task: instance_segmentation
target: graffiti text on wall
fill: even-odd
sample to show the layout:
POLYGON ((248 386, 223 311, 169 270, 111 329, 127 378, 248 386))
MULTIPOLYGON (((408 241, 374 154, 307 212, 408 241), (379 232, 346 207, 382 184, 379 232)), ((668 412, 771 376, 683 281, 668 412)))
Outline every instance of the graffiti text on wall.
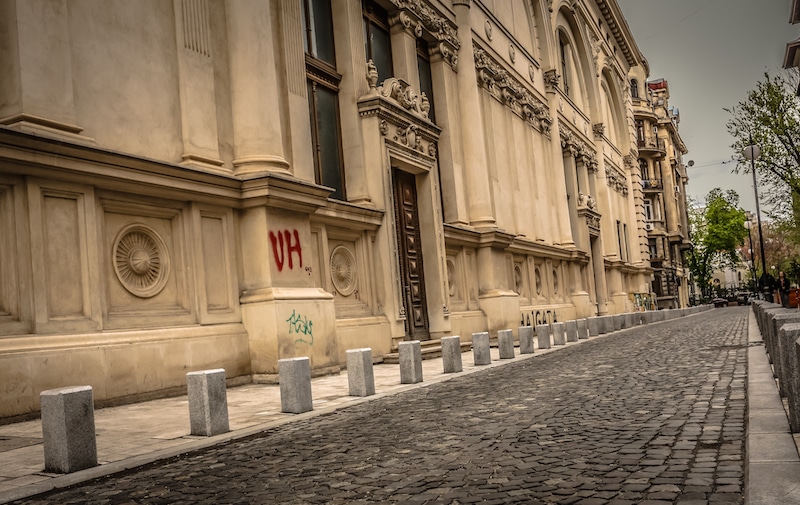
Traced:
POLYGON ((309 345, 313 345, 314 338, 312 332, 313 322, 306 317, 297 314, 294 309, 292 314, 286 321, 289 325, 289 334, 296 334, 300 337, 295 340, 295 343, 305 343, 309 345))
POLYGON ((295 229, 291 231, 287 230, 279 231, 275 233, 270 230, 269 235, 276 264, 279 272, 282 272, 285 263, 288 258, 288 266, 290 270, 294 268, 293 253, 296 253, 299 261, 298 268, 303 268, 302 248, 299 237, 299 232, 295 229))
POLYGON ((543 324, 551 324, 558 322, 555 310, 534 310, 536 311, 525 312, 521 314, 521 326, 533 326, 543 324))

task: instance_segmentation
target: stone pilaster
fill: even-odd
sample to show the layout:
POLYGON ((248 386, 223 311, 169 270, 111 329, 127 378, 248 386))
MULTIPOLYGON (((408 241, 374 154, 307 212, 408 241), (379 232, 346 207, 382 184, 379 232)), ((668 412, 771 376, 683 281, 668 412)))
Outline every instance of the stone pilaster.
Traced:
POLYGON ((284 108, 280 98, 282 88, 279 84, 275 48, 279 46, 273 32, 273 13, 269 3, 256 0, 228 0, 226 4, 227 32, 228 39, 233 131, 234 163, 235 174, 247 178, 257 177, 269 172, 289 173, 289 164, 285 156, 282 114, 284 108))

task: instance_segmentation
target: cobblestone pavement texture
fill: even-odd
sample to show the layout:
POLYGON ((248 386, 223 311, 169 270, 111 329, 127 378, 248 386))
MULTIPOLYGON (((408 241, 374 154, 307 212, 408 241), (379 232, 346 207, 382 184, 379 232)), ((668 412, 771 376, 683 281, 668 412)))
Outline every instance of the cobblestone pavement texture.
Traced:
POLYGON ((244 504, 445 503, 547 503, 591 505, 743 503, 747 308, 727 308, 607 336, 553 353, 372 401, 306 420, 288 424, 256 436, 178 457, 31 500, 25 503, 156 504, 244 504))

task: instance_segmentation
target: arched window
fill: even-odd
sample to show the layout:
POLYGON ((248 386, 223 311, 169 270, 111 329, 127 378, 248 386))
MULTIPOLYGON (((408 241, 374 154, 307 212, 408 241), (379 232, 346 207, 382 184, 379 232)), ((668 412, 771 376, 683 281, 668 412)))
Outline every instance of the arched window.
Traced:
POLYGON ((564 39, 563 35, 559 35, 559 52, 561 69, 562 85, 562 89, 566 96, 570 96, 569 87, 569 77, 570 72, 569 65, 568 42, 564 39))
POLYGON ((630 91, 631 97, 635 99, 639 98, 639 90, 638 81, 635 79, 631 79, 630 82, 630 91))

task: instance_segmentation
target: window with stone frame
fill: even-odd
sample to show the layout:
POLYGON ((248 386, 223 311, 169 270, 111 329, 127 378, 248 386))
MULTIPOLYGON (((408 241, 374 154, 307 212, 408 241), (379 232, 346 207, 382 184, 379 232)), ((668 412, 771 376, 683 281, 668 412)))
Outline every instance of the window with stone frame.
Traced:
POLYGON ((393 76, 393 68, 389 20, 387 11, 375 2, 371 0, 362 0, 362 15, 366 54, 367 60, 372 60, 378 70, 378 82, 381 83, 386 79, 393 76))
POLYGON ((639 97, 639 88, 638 81, 635 79, 631 79, 630 82, 630 90, 631 98, 636 99, 640 98, 639 97))
POLYGON ((428 118, 435 123, 435 113, 432 77, 429 49, 425 40, 420 37, 417 41, 417 63, 420 86, 420 93, 425 93, 430 105, 430 109, 428 113, 428 118))
POLYGON ((640 175, 642 180, 645 181, 649 180, 649 176, 648 163, 646 159, 641 159, 640 157, 639 161, 640 175))
POLYGON ((301 0, 303 9, 303 23, 308 99, 316 183, 333 188, 330 198, 341 200, 346 198, 338 95, 341 76, 336 69, 332 12, 330 0, 301 0))
POLYGON ((570 71, 569 64, 568 43, 563 34, 559 34, 559 51, 561 70, 561 83, 562 89, 565 95, 570 96, 570 86, 569 75, 570 71))

